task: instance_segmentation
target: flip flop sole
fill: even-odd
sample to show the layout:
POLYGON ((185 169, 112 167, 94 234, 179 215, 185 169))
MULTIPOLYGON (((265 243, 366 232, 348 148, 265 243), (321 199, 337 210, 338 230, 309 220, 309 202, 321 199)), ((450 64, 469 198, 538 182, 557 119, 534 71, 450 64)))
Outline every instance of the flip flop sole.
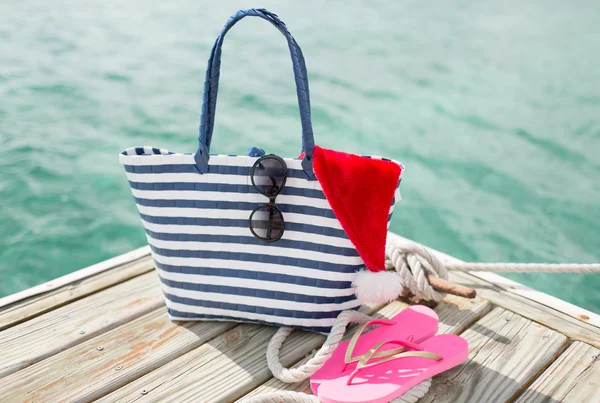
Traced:
MULTIPOLYGON (((397 323, 388 326, 383 325, 371 331, 360 336, 353 353, 355 356, 364 354, 375 345, 384 340, 401 339, 407 339, 412 336, 412 341, 418 343, 431 337, 437 333, 439 320, 437 314, 431 309, 425 306, 419 305, 408 307, 396 315, 390 320, 397 323)), ((313 394, 317 395, 319 386, 323 382, 335 379, 346 374, 350 374, 356 367, 356 362, 345 365, 345 355, 349 342, 348 340, 339 345, 333 354, 317 372, 311 376, 310 381, 311 387, 313 394)))
POLYGON ((433 337, 419 344, 425 351, 434 353, 442 357, 440 361, 419 357, 410 357, 393 360, 368 368, 362 369, 352 381, 350 385, 347 384, 350 375, 345 375, 333 380, 326 381, 321 384, 318 391, 318 398, 325 403, 386 403, 401 396, 407 391, 423 381, 459 365, 468 359, 468 342, 459 336, 448 334, 433 337))

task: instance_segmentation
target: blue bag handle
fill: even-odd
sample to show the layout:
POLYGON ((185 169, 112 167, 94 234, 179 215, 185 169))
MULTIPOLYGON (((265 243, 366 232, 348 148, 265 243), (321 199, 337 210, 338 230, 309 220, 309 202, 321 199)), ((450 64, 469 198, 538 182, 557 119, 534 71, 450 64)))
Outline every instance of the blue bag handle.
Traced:
POLYGON ((300 48, 288 30, 284 22, 279 19, 277 15, 264 9, 254 9, 240 10, 229 18, 213 46, 208 62, 205 80, 199 132, 199 146, 194 156, 196 167, 200 173, 206 173, 208 169, 209 153, 214 125, 221 59, 221 50, 224 38, 229 29, 240 20, 247 16, 253 16, 263 18, 272 24, 286 37, 292 60, 302 127, 302 150, 305 154, 302 164, 304 171, 309 179, 315 179, 312 167, 312 155, 314 147, 314 141, 311 120, 309 89, 305 61, 300 48))

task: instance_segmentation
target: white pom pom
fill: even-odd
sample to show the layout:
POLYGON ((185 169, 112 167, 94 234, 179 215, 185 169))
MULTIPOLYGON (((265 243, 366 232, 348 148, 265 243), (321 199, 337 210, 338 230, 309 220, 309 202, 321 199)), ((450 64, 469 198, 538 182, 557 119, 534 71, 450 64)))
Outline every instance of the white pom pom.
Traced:
POLYGON ((393 301, 399 297, 403 290, 403 286, 399 275, 395 272, 387 271, 374 272, 367 270, 360 270, 356 275, 352 285, 356 288, 356 295, 361 304, 372 303, 380 303, 393 301))

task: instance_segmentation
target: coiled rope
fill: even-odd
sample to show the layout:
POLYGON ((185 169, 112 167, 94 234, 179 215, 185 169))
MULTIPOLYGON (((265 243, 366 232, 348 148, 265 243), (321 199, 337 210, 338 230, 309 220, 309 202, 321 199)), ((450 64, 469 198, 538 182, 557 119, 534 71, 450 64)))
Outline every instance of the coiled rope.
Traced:
MULTIPOLYGON (((598 273, 600 272, 600 264, 531 264, 509 263, 443 263, 425 248, 415 244, 389 242, 386 246, 386 266, 388 270, 394 270, 398 273, 405 288, 418 299, 439 302, 444 298, 444 294, 433 289, 427 279, 427 274, 433 274, 445 280, 448 280, 448 270, 464 272, 478 271, 495 272, 598 273)), ((329 359, 342 340, 349 323, 366 323, 374 318, 356 311, 343 311, 338 317, 322 347, 306 363, 295 368, 285 368, 280 361, 280 350, 287 337, 292 333, 293 329, 288 327, 279 328, 269 343, 266 355, 268 366, 274 377, 286 383, 297 383, 309 378, 329 359)), ((306 403, 319 403, 319 399, 313 395, 290 391, 279 391, 249 397, 243 400, 244 403, 278 403, 283 402, 306 403)), ((428 379, 407 392, 399 398, 395 399, 392 403, 414 403, 428 392, 432 379, 428 379)))

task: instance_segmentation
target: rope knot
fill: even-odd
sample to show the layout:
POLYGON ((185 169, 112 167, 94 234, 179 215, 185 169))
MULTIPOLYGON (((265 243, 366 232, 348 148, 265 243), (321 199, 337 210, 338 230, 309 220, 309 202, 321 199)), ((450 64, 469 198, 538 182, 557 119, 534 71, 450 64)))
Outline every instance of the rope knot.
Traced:
POLYGON ((415 298, 420 301, 425 300, 434 301, 438 303, 444 298, 445 294, 434 290, 427 278, 427 274, 433 275, 444 280, 448 280, 448 272, 443 264, 425 248, 417 245, 403 245, 399 246, 391 242, 386 245, 386 268, 389 270, 395 270, 399 275, 405 289, 409 291, 415 298))

